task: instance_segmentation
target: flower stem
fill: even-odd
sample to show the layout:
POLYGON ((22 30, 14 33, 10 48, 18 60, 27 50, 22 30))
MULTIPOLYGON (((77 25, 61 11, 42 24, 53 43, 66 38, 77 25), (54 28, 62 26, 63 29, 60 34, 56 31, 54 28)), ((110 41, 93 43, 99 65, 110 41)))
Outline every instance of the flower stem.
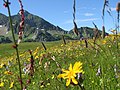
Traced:
POLYGON ((81 86, 80 82, 78 82, 78 84, 81 89, 81 90, 85 90, 84 86, 81 86))
MULTIPOLYGON (((17 44, 15 40, 14 30, 13 29, 12 20, 10 10, 9 4, 7 7, 8 9, 9 19, 10 23, 10 27, 12 34, 13 40, 15 47, 17 57, 19 68, 19 75, 21 82, 22 81, 22 77, 21 66, 20 62, 18 49, 17 44)), ((23 87, 22 82, 20 83, 21 85, 21 90, 23 90, 23 87)), ((9 2, 9 0, 6 1, 9 2)))

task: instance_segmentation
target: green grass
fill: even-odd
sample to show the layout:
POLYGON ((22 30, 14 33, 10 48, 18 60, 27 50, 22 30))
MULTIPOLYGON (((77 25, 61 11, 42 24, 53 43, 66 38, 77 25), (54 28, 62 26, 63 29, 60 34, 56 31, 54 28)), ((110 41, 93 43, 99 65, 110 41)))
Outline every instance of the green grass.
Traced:
MULTIPOLYGON (((7 44, 0 44, 0 57, 9 56, 13 54, 14 52, 15 54, 15 49, 11 46, 13 46, 13 43, 9 43, 7 44)), ((36 49, 36 47, 44 48, 43 47, 41 43, 42 42, 27 42, 25 43, 20 43, 19 47, 19 51, 22 52, 26 51, 30 49, 32 50, 36 49)), ((52 46, 60 44, 62 41, 57 41, 53 42, 46 42, 44 43, 47 48, 52 47, 52 46)))
MULTIPOLYGON (((93 42, 93 40, 88 40, 88 48, 85 48, 85 44, 84 41, 67 41, 67 45, 64 45, 62 41, 58 42, 46 42, 45 44, 47 48, 46 52, 44 50, 41 44, 42 43, 34 43, 36 42, 28 43, 21 43, 19 47, 20 52, 24 54, 20 57, 22 68, 23 71, 24 65, 24 63, 29 64, 30 64, 30 54, 26 51, 29 49, 33 50, 32 53, 33 53, 34 61, 34 70, 33 77, 32 77, 28 74, 26 74, 22 71, 23 80, 23 85, 27 87, 27 90, 76 90, 80 90, 80 87, 77 85, 73 85, 72 83, 67 87, 65 86, 66 80, 57 78, 57 77, 61 72, 61 68, 68 69, 70 63, 73 64, 78 61, 82 62, 83 63, 82 68, 85 72, 82 77, 83 82, 81 82, 81 85, 84 86, 85 90, 120 90, 120 55, 119 57, 120 50, 116 48, 116 44, 110 39, 106 39, 106 43, 102 45, 102 40, 98 40, 94 47, 93 42), (98 69, 99 67, 100 69, 100 74, 96 76, 98 69), (53 55, 55 58, 55 60, 52 59, 53 55), (28 83, 27 82, 28 80, 32 81, 28 83), (60 67, 56 64, 57 62, 60 66, 60 67), (37 50, 36 47, 40 47, 37 50)), ((5 86, 0 88, 5 90, 9 90, 10 83, 14 80, 14 85, 12 89, 10 90, 18 90, 20 89, 20 85, 17 78, 19 75, 18 67, 17 63, 15 59, 16 55, 11 53, 13 53, 14 53, 14 49, 10 47, 13 45, 11 44, 1 44, 1 46, 2 52, 0 49, 1 59, 1 63, 4 63, 13 74, 11 75, 7 75, 3 73, 6 71, 6 67, 0 68, 0 74, 1 82, 5 82, 5 86), (10 58, 14 58, 11 61, 12 65, 7 64, 10 59, 10 58), (7 56, 9 52, 9 56, 7 59, 7 56), (12 56, 10 56, 10 54, 12 54, 12 56), (7 54, 2 54, 5 53, 7 54)))

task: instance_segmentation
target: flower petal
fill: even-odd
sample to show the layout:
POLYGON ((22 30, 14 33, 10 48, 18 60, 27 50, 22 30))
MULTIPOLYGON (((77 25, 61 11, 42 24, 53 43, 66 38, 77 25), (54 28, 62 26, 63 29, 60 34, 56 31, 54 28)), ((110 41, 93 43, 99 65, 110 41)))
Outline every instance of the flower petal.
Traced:
POLYGON ((63 74, 60 74, 56 77, 61 78, 63 77, 63 74))
POLYGON ((66 84, 67 87, 70 83, 71 79, 69 79, 71 78, 67 79, 66 84))
POLYGON ((82 63, 80 62, 76 62, 73 67, 73 70, 77 70, 81 69, 82 63))
POLYGON ((77 80, 74 78, 72 78, 72 82, 75 84, 78 84, 77 80))
POLYGON ((63 69, 62 68, 62 72, 68 73, 70 71, 63 69))
POLYGON ((70 64, 69 69, 70 72, 72 69, 72 64, 70 64))
POLYGON ((56 77, 66 79, 67 74, 60 74, 56 77))

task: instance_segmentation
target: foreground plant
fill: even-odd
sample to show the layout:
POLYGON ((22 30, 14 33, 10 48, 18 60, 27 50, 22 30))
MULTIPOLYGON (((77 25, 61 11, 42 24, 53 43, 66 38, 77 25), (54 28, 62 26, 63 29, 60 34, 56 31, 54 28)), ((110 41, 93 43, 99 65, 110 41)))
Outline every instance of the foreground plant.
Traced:
POLYGON ((13 41, 14 43, 13 48, 15 48, 16 52, 17 59, 19 67, 19 77, 18 78, 21 86, 21 90, 23 89, 22 77, 21 66, 19 56, 18 45, 22 38, 22 31, 24 27, 24 16, 23 12, 24 14, 23 6, 21 0, 19 0, 20 5, 21 7, 20 11, 21 19, 19 31, 19 35, 18 44, 16 41, 13 28, 11 14, 9 4, 10 6, 10 4, 9 0, 2 0, 4 1, 4 5, 8 10, 9 19, 11 32, 12 32, 13 41))
POLYGON ((77 75, 81 74, 79 73, 84 73, 82 69, 82 63, 80 62, 76 62, 72 68, 72 64, 71 63, 68 70, 62 69, 62 71, 63 73, 58 75, 58 79, 59 78, 67 79, 66 84, 67 87, 68 85, 69 87, 70 83, 78 84, 78 81, 76 79, 77 75))

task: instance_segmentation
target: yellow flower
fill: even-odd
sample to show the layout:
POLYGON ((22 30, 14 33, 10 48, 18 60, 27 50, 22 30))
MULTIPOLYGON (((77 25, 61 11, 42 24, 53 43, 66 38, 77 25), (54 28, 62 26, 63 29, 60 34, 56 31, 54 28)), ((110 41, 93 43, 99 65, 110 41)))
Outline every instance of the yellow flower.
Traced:
POLYGON ((12 75, 13 73, 9 71, 5 71, 4 74, 8 75, 12 75))
POLYGON ((35 83, 36 82, 32 82, 33 86, 35 83))
POLYGON ((65 46, 63 45, 65 44, 61 44, 61 47, 65 46))
POLYGON ((0 63, 0 68, 2 68, 5 64, 3 62, 1 65, 0 63))
POLYGON ((54 73, 51 78, 54 79, 55 75, 54 77, 54 73))
POLYGON ((34 57, 38 52, 39 48, 40 47, 37 47, 33 54, 34 57))
POLYGON ((26 54, 20 54, 19 57, 22 57, 26 54))
POLYGON ((14 82, 15 81, 12 81, 9 88, 11 88, 9 89, 13 88, 14 82))
POLYGON ((108 42, 105 40, 101 42, 103 43, 101 44, 106 44, 108 42))
POLYGON ((39 58, 38 54, 36 57, 35 55, 35 59, 38 59, 39 58))
POLYGON ((77 80, 74 78, 76 77, 78 73, 83 73, 82 67, 82 63, 80 62, 76 62, 73 67, 72 69, 72 64, 70 64, 69 69, 69 70, 62 69, 62 70, 64 73, 63 74, 59 74, 58 77, 59 78, 67 79, 66 84, 67 87, 69 85, 71 81, 75 84, 78 84, 77 80))
POLYGON ((0 85, 0 87, 3 87, 4 86, 4 82, 1 82, 0 85))

